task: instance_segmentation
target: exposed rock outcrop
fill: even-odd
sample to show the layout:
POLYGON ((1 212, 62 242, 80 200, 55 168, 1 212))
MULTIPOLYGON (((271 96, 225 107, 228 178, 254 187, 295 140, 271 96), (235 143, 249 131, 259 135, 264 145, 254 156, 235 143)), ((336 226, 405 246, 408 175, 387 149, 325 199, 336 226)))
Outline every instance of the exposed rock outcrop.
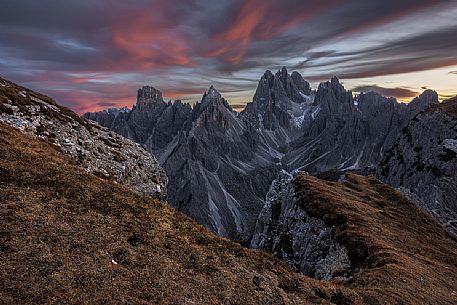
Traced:
POLYGON ((169 201, 171 205, 200 222, 220 235, 230 237, 243 242, 249 242, 258 214, 263 205, 263 200, 269 185, 274 178, 278 168, 273 157, 269 155, 268 147, 264 145, 258 135, 251 126, 238 119, 236 114, 215 88, 211 87, 198 104, 194 107, 190 118, 186 123, 184 128, 168 150, 173 152, 165 156, 158 157, 163 161, 163 165, 170 179, 169 201))
POLYGON ((421 112, 413 118, 407 126, 403 128, 398 139, 382 160, 378 169, 378 175, 383 181, 401 189, 407 194, 411 193, 417 197, 416 202, 443 223, 449 229, 457 235, 457 118, 452 110, 457 107, 457 99, 445 101, 441 104, 437 103, 435 98, 429 99, 429 94, 424 98, 420 97, 417 101, 429 106, 426 110, 421 112))
POLYGON ((199 102, 193 108, 178 101, 173 103, 164 103, 161 92, 151 87, 144 87, 139 90, 137 103, 130 112, 108 123, 104 118, 106 113, 88 113, 84 117, 97 121, 127 137, 144 145, 151 152, 155 154, 166 171, 169 178, 168 200, 170 204, 220 235, 229 237, 245 243, 249 242, 267 191, 278 170, 277 160, 256 130, 247 122, 238 118, 237 113, 233 111, 227 102, 214 87, 210 87, 199 102))
POLYGON ((334 240, 334 230, 326 225, 321 219, 310 217, 300 205, 296 199, 295 188, 292 175, 283 170, 274 181, 267 195, 265 205, 260 214, 251 243, 252 248, 265 250, 274 254, 307 275, 320 279, 328 280, 334 277, 344 275, 344 271, 351 267, 346 248, 334 240))
MULTIPOLYGON (((52 99, 40 94, 18 86, 0 78, 0 122, 4 123, 50 143, 60 151, 85 168, 88 172, 105 179, 111 179, 130 186, 137 191, 162 199, 166 199, 167 189, 167 177, 155 158, 138 144, 126 139, 112 131, 81 118, 73 112, 55 103, 52 99)), ((109 111, 109 115, 119 115, 125 112, 109 111)))

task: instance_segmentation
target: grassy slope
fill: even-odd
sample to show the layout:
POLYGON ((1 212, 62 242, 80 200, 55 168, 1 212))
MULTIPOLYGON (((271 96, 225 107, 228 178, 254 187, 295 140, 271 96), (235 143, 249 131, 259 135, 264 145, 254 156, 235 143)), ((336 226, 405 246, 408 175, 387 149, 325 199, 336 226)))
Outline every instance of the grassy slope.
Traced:
MULTIPOLYGON (((80 169, 46 143, 30 138, 0 123, 0 304, 75 303, 250 304, 303 304, 332 302, 340 304, 457 304, 457 247, 437 223, 394 190, 374 179, 351 175, 344 185, 301 175, 296 181, 300 203, 311 214, 336 227, 336 238, 348 247, 351 258, 357 269, 352 271, 352 279, 346 283, 319 282, 294 272, 271 255, 242 248, 236 244, 216 236, 166 205, 133 192, 123 186, 91 176, 80 169)), ((1 104, 8 99, 16 99, 18 104, 24 103, 16 91, 0 86, 0 111, 10 111, 1 104)), ((28 90, 28 94, 57 105, 52 99, 28 90)), ((60 108, 72 118, 80 120, 78 116, 66 108, 60 108)), ((447 104, 447 111, 454 109, 453 104, 447 104)))
POLYGON ((45 303, 60 303, 63 299, 70 303, 257 304, 304 304, 333 302, 337 304, 456 304, 457 298, 452 291, 456 289, 457 259, 456 246, 437 223, 392 189, 374 179, 351 175, 345 185, 300 175, 297 182, 301 204, 308 212, 335 226, 337 240, 348 246, 351 258, 357 267, 348 283, 321 282, 296 273, 272 256, 243 248, 227 240, 215 236, 202 227, 162 203, 137 194, 122 186, 95 177, 72 165, 49 145, 26 136, 0 123, 0 304, 45 303))
POLYGON ((415 205, 407 200, 399 192, 371 177, 365 177, 349 174, 347 181, 343 184, 323 181, 313 177, 299 176, 296 181, 300 203, 311 215, 321 218, 330 226, 335 226, 337 240, 347 246, 350 258, 355 268, 352 279, 346 285, 361 296, 365 304, 375 304, 379 302, 389 304, 457 304, 457 245, 439 224, 432 217, 418 209, 415 205))
POLYGON ((162 203, 137 194, 122 186, 97 178, 70 164, 68 160, 47 144, 28 137, 0 123, 0 304, 22 304, 61 303, 64 299, 69 303, 89 303, 238 304, 307 304, 311 302, 321 303, 323 298, 330 298, 334 291, 331 284, 320 283, 292 271, 283 263, 269 255, 245 249, 234 243, 215 236, 199 225, 162 203))

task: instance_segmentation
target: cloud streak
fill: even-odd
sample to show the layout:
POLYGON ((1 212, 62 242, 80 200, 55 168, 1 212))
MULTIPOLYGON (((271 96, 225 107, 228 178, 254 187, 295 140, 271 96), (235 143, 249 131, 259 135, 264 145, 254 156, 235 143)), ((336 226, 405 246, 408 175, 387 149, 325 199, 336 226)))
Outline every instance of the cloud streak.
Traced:
MULTIPOLYGON (((457 8, 454 1, 408 0, 403 1, 319 0, 225 0, 221 1, 199 0, 133 0, 128 2, 121 0, 95 0, 41 1, 24 0, 3 2, 0 14, 0 70, 3 76, 56 97, 61 102, 80 112, 99 109, 107 105, 131 105, 134 101, 136 88, 145 84, 151 84, 164 91, 164 95, 170 98, 187 98, 201 93, 213 83, 224 93, 237 93, 237 108, 241 92, 253 92, 259 77, 265 69, 276 69, 284 65, 302 72, 307 79, 316 82, 325 80, 334 75, 344 79, 357 79, 432 69, 456 65, 457 43, 457 23, 446 17, 457 14, 457 8)), ((412 93, 397 89, 388 94, 398 97, 412 93)), ((389 89, 380 86, 376 90, 389 89)))

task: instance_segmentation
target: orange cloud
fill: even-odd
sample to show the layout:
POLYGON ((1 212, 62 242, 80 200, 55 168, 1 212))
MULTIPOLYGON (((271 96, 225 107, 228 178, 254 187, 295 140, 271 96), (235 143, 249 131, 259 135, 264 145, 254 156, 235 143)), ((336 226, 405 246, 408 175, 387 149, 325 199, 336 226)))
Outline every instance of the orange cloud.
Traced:
POLYGON ((303 4, 298 10, 290 12, 283 12, 284 8, 280 7, 276 1, 266 0, 247 0, 241 6, 234 21, 230 25, 225 31, 212 37, 212 40, 218 47, 206 54, 211 57, 219 57, 231 64, 239 64, 243 59, 250 44, 254 40, 267 40, 281 35, 296 26, 326 10, 343 0, 334 0, 323 3, 317 3, 305 6, 303 4))
POLYGON ((201 89, 191 88, 193 89, 173 90, 165 90, 163 94, 166 98, 177 99, 191 96, 192 95, 202 95, 205 91, 205 89, 201 89))
POLYGON ((213 39, 217 41, 228 42, 225 46, 209 53, 209 56, 216 56, 227 55, 227 61, 233 64, 239 64, 244 56, 247 48, 250 42, 254 32, 265 14, 267 7, 267 3, 259 3, 255 0, 247 0, 242 6, 232 28, 230 28, 225 32, 218 35, 213 39))
POLYGON ((158 6, 165 5, 161 2, 157 2, 148 8, 135 12, 135 16, 128 18, 128 21, 122 20, 111 27, 113 43, 118 48, 129 55, 121 64, 129 66, 132 65, 142 70, 173 65, 180 66, 193 66, 194 64, 189 53, 189 40, 165 17, 158 14, 162 9, 158 6))

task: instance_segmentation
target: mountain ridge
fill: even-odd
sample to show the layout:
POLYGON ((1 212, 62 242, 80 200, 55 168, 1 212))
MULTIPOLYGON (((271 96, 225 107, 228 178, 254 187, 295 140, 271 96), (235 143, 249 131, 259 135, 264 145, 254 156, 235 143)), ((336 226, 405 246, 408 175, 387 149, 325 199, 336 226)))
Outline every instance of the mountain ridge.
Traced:
MULTIPOLYGON (((165 203, 134 190, 136 184, 121 183, 87 170, 86 164, 76 161, 69 150, 59 148, 60 136, 52 141, 38 126, 52 122, 57 133, 69 134, 68 125, 80 130, 85 126, 104 139, 97 148, 111 150, 115 149, 103 129, 59 106, 51 99, 2 80, 6 88, 0 96, 0 219, 0 263, 0 303, 51 303, 61 299, 73 304, 89 301, 97 303, 152 303, 169 304, 184 303, 215 304, 219 303, 264 304, 384 304, 412 302, 416 304, 454 304, 457 300, 455 288, 457 269, 457 239, 433 218, 398 191, 372 177, 364 177, 349 173, 337 176, 337 181, 325 181, 300 172, 293 175, 277 170, 284 178, 271 184, 262 213, 271 207, 271 216, 263 223, 265 230, 254 231, 254 242, 261 231, 265 237, 280 241, 271 250, 268 242, 259 247, 276 255, 298 270, 292 269, 267 253, 246 248, 213 234, 165 203), (327 280, 320 282, 296 271, 327 280), (312 251, 299 252, 309 246, 312 251), (39 120, 40 125, 29 125, 39 120)), ((417 116, 417 123, 431 115, 446 116, 442 124, 454 124, 456 106, 450 101, 427 109, 417 116)), ((204 179, 219 171, 213 165, 226 166, 217 163, 211 164, 197 163, 201 168, 204 179)), ((195 164, 197 155, 182 141, 180 153, 191 153, 185 161, 195 164)), ((78 147, 78 139, 84 139, 86 133, 75 133, 71 147, 78 147)), ((238 180, 222 175, 214 180, 229 178, 239 190, 244 185, 238 180)), ((205 138, 199 137, 189 141, 201 149, 205 138)), ((111 136, 124 146, 128 140, 111 136)), ((444 147, 453 147, 449 141, 443 141, 444 147)), ((208 137, 206 128, 197 131, 208 137)), ((256 179, 266 178, 263 170, 256 179)), ((227 156, 234 152, 222 150, 227 156)), ((230 161, 219 156, 218 161, 230 161)), ((173 154, 177 158, 187 155, 173 154)))
MULTIPOLYGON (((187 214, 193 213, 193 218, 211 228, 235 239, 240 238, 248 244, 255 224, 254 218, 260 211, 271 183, 282 168, 289 172, 300 170, 316 175, 323 173, 353 170, 362 173, 375 173, 384 155, 394 144, 401 132, 416 115, 439 102, 437 93, 428 89, 409 104, 398 103, 394 98, 387 98, 375 93, 362 93, 354 98, 352 92, 345 89, 337 77, 333 77, 330 81, 321 83, 316 91, 311 90, 308 82, 296 71, 291 74, 284 67, 275 74, 268 70, 262 75, 252 101, 237 115, 213 86, 193 108, 186 108, 186 112, 180 117, 182 125, 171 128, 174 132, 166 141, 165 148, 158 149, 143 137, 132 136, 122 125, 134 126, 135 122, 143 123, 131 117, 119 124, 98 120, 102 124, 137 142, 145 144, 148 150, 157 156, 172 181, 172 195, 168 198, 170 203, 179 208, 189 206, 187 214), (239 190, 234 188, 227 176, 252 186, 239 190), (187 188, 193 179, 203 186, 207 194, 196 186, 187 188), (179 147, 185 147, 186 153, 177 153, 181 157, 173 158, 179 147), (265 173, 265 178, 259 182, 257 168, 265 173), (215 223, 224 222, 224 217, 232 223, 216 227, 215 223), (245 223, 244 230, 233 224, 237 222, 245 223), (235 211, 250 209, 245 216, 235 211), (190 158, 193 164, 181 162, 183 158, 190 158), (181 173, 184 165, 187 178, 183 179, 181 173), (201 202, 206 202, 207 207, 202 209, 201 202), (208 198, 219 198, 220 203, 208 198), (215 96, 208 99, 208 92, 215 96), (199 115, 204 107, 204 116, 199 115), (195 214, 199 209, 205 212, 195 214), (211 194, 213 188, 218 189, 211 194)), ((146 132, 145 137, 152 139, 160 138, 160 134, 146 132)), ((86 118, 97 120, 98 114, 85 114, 86 118)), ((166 121, 159 116, 158 120, 164 122, 162 130, 168 130, 166 121)), ((136 107, 131 113, 147 111, 136 107)))
POLYGON ((312 177, 300 176, 296 183, 300 206, 330 226, 335 223, 338 233, 335 237, 344 245, 353 244, 351 259, 361 264, 351 271, 351 278, 340 277, 330 281, 318 281, 292 270, 279 260, 263 252, 244 248, 226 239, 218 237, 166 204, 142 195, 112 181, 97 178, 71 163, 71 159, 55 150, 50 144, 0 123, 0 183, 3 192, 0 198, 0 216, 7 221, 0 223, 0 302, 5 303, 51 303, 61 299, 73 305, 90 300, 94 303, 117 303, 122 302, 172 304, 181 303, 213 304, 217 303, 282 304, 384 304, 411 302, 418 304, 449 304, 457 300, 454 288, 457 274, 456 245, 448 239, 442 227, 394 190, 372 178, 349 175, 345 183, 326 182, 312 177), (385 230, 389 238, 396 235, 390 228, 408 230, 407 243, 399 236, 380 247, 383 235, 378 233, 377 229, 385 230), (362 224, 373 219, 375 226, 369 230, 362 224), (409 221, 424 223, 423 227, 411 226, 409 221), (421 241, 419 248, 412 247, 411 241, 421 241))

